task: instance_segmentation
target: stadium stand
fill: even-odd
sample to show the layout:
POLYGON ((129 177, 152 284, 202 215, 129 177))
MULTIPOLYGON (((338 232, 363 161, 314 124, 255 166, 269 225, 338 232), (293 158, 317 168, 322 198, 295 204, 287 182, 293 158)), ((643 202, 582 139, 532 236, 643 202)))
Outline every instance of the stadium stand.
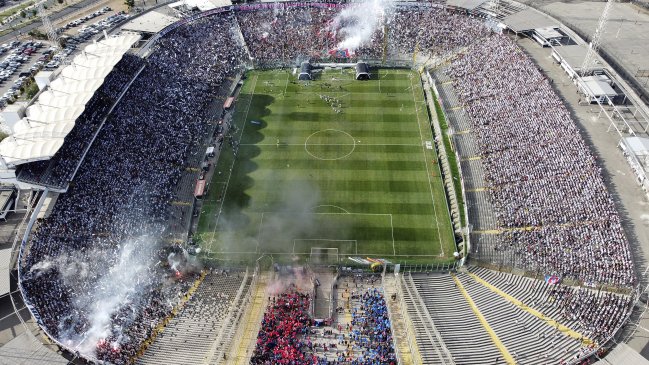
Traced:
MULTIPOLYGON (((30 239, 21 250, 20 287, 35 318, 52 339, 74 351, 81 344, 76 340, 91 328, 97 288, 106 285, 129 237, 147 237, 136 245, 135 254, 146 259, 138 275, 137 294, 130 297, 109 320, 111 331, 80 354, 90 359, 124 364, 132 359, 158 323, 168 316, 196 274, 189 270, 185 279, 178 279, 162 241, 170 233, 169 218, 182 214, 170 206, 173 201, 189 199, 189 192, 176 190, 180 182, 190 180, 195 146, 200 145, 210 128, 207 114, 222 87, 252 59, 256 67, 292 66, 298 59, 329 59, 339 36, 329 29, 312 26, 327 24, 342 5, 313 3, 299 6, 245 6, 189 21, 161 35, 147 60, 128 55, 97 94, 72 133, 72 138, 50 162, 28 164, 20 172, 20 179, 58 187, 69 180, 79 152, 86 147, 115 96, 123 92, 129 78, 138 74, 102 127, 66 194, 60 196, 50 216, 39 222, 30 239)), ((389 22, 387 39, 378 31, 370 43, 348 58, 379 59, 385 50, 394 59, 424 50, 455 58, 437 74, 440 95, 454 130, 467 132, 455 140, 462 157, 464 177, 474 191, 468 193, 478 255, 592 285, 630 286, 635 283, 629 248, 612 201, 604 185, 598 165, 551 85, 509 38, 489 33, 480 20, 436 6, 398 7, 389 22)), ((424 360, 442 364, 450 354, 458 364, 489 364, 505 356, 486 331, 481 319, 487 320, 512 356, 534 364, 555 363, 583 355, 589 348, 581 345, 584 337, 598 342, 608 338, 625 318, 630 302, 629 297, 564 286, 549 287, 541 281, 477 270, 470 274, 446 275, 406 275, 400 285, 424 360), (518 300, 545 303, 538 311, 585 337, 566 336, 535 315, 516 306, 472 276, 480 277, 518 300), (521 282, 520 286, 510 287, 508 281, 521 282)), ((278 296, 266 313, 253 359, 254 364, 279 363, 278 357, 303 361, 346 361, 350 356, 359 364, 394 360, 383 295, 380 286, 349 287, 348 305, 338 313, 339 327, 326 333, 315 328, 307 312, 311 297, 293 290, 278 296), (372 346, 366 323, 381 325, 378 354, 372 346), (330 344, 308 354, 304 335, 314 335, 312 343, 330 344), (340 342, 355 342, 353 355, 339 348, 340 342), (276 332, 279 326, 291 334, 287 339, 276 332)), ((166 343, 193 339, 188 331, 200 330, 207 322, 216 331, 233 302, 233 290, 245 287, 247 282, 210 274, 208 280, 216 285, 204 287, 139 362, 143 364, 190 354, 183 348, 172 354, 166 343)), ((200 338, 204 346, 216 342, 215 331, 200 338)))
POLYGON ((416 339, 421 360, 428 364, 454 364, 453 356, 445 344, 438 330, 435 322, 426 308, 421 297, 413 293, 413 289, 409 286, 403 286, 399 278, 398 280, 398 295, 402 301, 401 305, 407 314, 409 323, 412 324, 417 334, 416 339))
POLYGON ((392 329, 381 279, 379 275, 344 275, 339 278, 337 285, 337 300, 338 306, 335 311, 334 323, 329 331, 334 341, 324 341, 324 357, 329 361, 336 361, 340 363, 372 364, 377 362, 383 364, 396 364, 396 355, 392 335, 392 329))
POLYGON ((174 317, 143 355, 137 360, 136 364, 176 365, 183 364, 197 364, 205 362, 210 358, 212 352, 229 346, 231 338, 223 338, 221 329, 226 327, 237 307, 241 298, 249 288, 252 278, 246 274, 219 272, 213 271, 207 275, 189 301, 178 315, 174 317), (186 346, 189 342, 193 346, 186 346))
POLYGON ((313 321, 309 313, 311 298, 310 294, 299 292, 294 286, 286 291, 272 297, 266 310, 258 336, 257 344, 250 362, 252 364, 313 364, 318 362, 317 357, 306 353, 305 348, 307 344, 304 337, 313 321))
POLYGON ((48 160, 29 163, 20 165, 17 176, 20 181, 62 189, 71 181, 76 168, 81 161, 85 150, 93 140, 93 136, 98 132, 107 113, 124 89, 143 67, 144 61, 138 56, 131 54, 125 54, 109 75, 105 78, 103 83, 88 102, 83 113, 76 119, 74 128, 66 138, 66 142, 52 158, 48 160))
MULTIPOLYGON (((174 190, 180 179, 184 162, 188 157, 191 144, 195 145, 206 135, 207 117, 200 112, 208 105, 214 92, 241 64, 242 48, 228 36, 234 17, 229 15, 216 21, 198 22, 177 30, 160 40, 161 48, 147 59, 147 65, 130 87, 101 130, 67 193, 60 197, 50 217, 40 222, 27 247, 22 249, 21 272, 21 286, 35 316, 53 339, 73 338, 67 346, 76 348, 75 338, 89 329, 97 288, 112 276, 102 269, 114 266, 124 249, 123 243, 130 237, 139 237, 145 242, 154 237, 150 246, 135 239, 134 249, 154 264, 157 257, 167 255, 161 246, 174 190), (60 265, 76 257, 86 264, 81 275, 70 277, 60 265), (209 66, 215 54, 222 56, 222 62, 209 66), (205 37, 212 32, 221 36, 221 42, 213 42, 213 37, 205 37), (79 303, 79 298, 86 298, 86 304, 79 303), (187 49, 187 44, 197 45, 187 49)), ((186 290, 186 284, 161 286, 173 274, 168 267, 151 267, 144 272, 137 288, 142 294, 120 305, 120 311, 136 309, 132 317, 116 317, 112 333, 84 356, 121 363, 135 355, 140 343, 150 335, 152 325, 167 316, 172 307, 164 298, 175 298, 175 288, 186 290)))
POLYGON ((311 313, 312 295, 300 292, 292 283, 287 290, 270 296, 267 309, 258 336, 256 348, 251 360, 252 364, 270 364, 279 363, 327 365, 332 364, 349 364, 360 365, 383 364, 397 364, 396 353, 393 343, 390 321, 380 275, 342 275, 336 285, 339 305, 332 319, 314 320, 311 313))
MULTIPOLYGON (((443 340, 443 344, 438 343, 433 347, 427 348, 430 342, 425 322, 419 325, 415 322, 417 343, 423 358, 435 359, 439 356, 434 353, 436 347, 446 346, 457 363, 468 364, 483 364, 493 362, 502 355, 497 349, 449 275, 441 275, 434 274, 423 276, 405 276, 401 284, 404 297, 409 313, 417 306, 419 311, 427 310, 443 340), (466 338, 471 338, 471 345, 467 344, 466 338), (423 304, 417 299, 417 295, 421 296, 423 304), (480 348, 479 352, 473 349, 480 348)), ((434 362, 442 363, 443 359, 434 362)))
POLYGON ((431 327, 413 320, 418 346, 426 363, 446 363, 439 359, 443 346, 447 347, 456 363, 489 363, 509 356, 518 363, 533 364, 549 364, 570 363, 584 357, 596 349, 598 344, 605 343, 630 314, 632 296, 600 292, 588 289, 557 284, 512 274, 492 271, 484 268, 472 267, 470 271, 453 274, 404 274, 401 280, 401 288, 410 318, 422 317, 416 311, 432 318, 433 328, 438 331, 443 341, 431 342, 431 327), (464 339, 469 336, 486 351, 476 352, 464 339), (497 336, 497 340, 491 340, 489 334, 490 329, 497 336), (484 323, 480 323, 479 316, 484 317, 484 323))
POLYGON ((479 42, 471 45, 443 71, 451 80, 437 88, 447 110, 462 107, 470 122, 470 127, 454 113, 449 120, 459 130, 470 131, 470 136, 464 135, 458 139, 470 138, 473 142, 459 142, 461 157, 474 161, 463 161, 462 167, 469 184, 474 185, 484 176, 483 185, 468 187, 467 198, 472 202, 470 214, 482 236, 476 237, 478 258, 571 278, 591 285, 601 283, 631 287, 635 281, 630 251, 614 204, 604 185, 600 169, 567 111, 545 77, 525 55, 505 36, 494 34, 479 42), (477 145, 477 151, 467 148, 467 144, 477 145), (484 236, 498 234, 496 241, 484 236), (495 223, 491 219, 491 212, 495 213, 495 223), (491 245, 480 245, 487 241, 492 241, 491 245), (501 59, 511 60, 502 64, 501 59))
POLYGON ((572 328, 597 342, 602 343, 613 334, 631 310, 632 296, 626 295, 609 293, 586 288, 582 288, 556 284, 550 284, 543 280, 537 280, 516 275, 494 271, 478 267, 473 267, 469 270, 478 277, 486 281, 522 302, 539 309, 547 316, 572 328))

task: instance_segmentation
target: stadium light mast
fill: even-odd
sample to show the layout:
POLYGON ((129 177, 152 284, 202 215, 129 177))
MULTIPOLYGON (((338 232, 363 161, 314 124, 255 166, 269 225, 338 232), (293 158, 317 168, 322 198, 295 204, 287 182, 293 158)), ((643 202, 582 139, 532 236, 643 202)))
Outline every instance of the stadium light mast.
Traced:
POLYGON ((57 51, 60 49, 59 37, 54 27, 49 18, 45 13, 45 8, 44 10, 43 2, 38 3, 38 13, 40 14, 41 20, 43 24, 44 29, 49 41, 53 43, 54 47, 56 47, 57 51))
POLYGON ((599 49, 604 30, 607 24, 609 14, 612 8, 614 0, 608 0, 600 17, 596 28, 591 41, 585 58, 581 66, 580 72, 580 76, 584 77, 594 68, 596 61, 596 56, 599 49))
MULTIPOLYGON (((52 43, 56 50, 55 54, 56 53, 60 54, 61 46, 60 42, 60 38, 58 34, 50 20, 48 15, 45 13, 44 2, 40 2, 38 6, 38 12, 40 15, 43 26, 46 33, 49 41, 52 43)), ((70 59, 62 53, 63 58, 60 61, 61 64, 68 65, 70 64, 70 59)))

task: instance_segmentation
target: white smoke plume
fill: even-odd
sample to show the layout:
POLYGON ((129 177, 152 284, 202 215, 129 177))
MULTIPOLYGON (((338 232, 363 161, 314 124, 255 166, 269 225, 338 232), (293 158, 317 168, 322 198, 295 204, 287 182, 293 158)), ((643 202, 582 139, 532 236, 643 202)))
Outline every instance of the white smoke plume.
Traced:
MULTIPOLYGON (((159 236, 155 234, 141 236, 129 239, 116 246, 98 244, 97 248, 87 251, 83 249, 53 258, 48 257, 33 266, 29 272, 36 278, 53 270, 58 272, 65 285, 70 288, 74 288, 75 294, 70 315, 59 319, 60 340, 67 346, 93 358, 96 346, 117 330, 111 326, 114 318, 118 315, 123 319, 121 323, 126 326, 132 323, 140 310, 143 293, 151 289, 152 280, 155 276, 159 236), (82 332, 75 331, 75 326, 84 327, 82 332)), ((121 336, 112 345, 119 348, 121 341, 130 340, 121 336)), ((118 334, 125 331, 117 329, 118 334)))
MULTIPOLYGON (((196 255, 190 255, 188 251, 185 248, 177 246, 175 248, 175 252, 170 252, 167 257, 167 262, 171 270, 173 270, 177 275, 183 275, 189 272, 198 272, 202 269, 202 265, 198 259, 196 255)), ((200 248, 195 251, 199 252, 200 248)))
POLYGON ((124 242, 114 257, 105 262, 111 266, 106 268, 107 272, 100 278, 92 290, 76 299, 76 307, 88 314, 89 326, 88 330, 83 334, 83 338, 71 338, 71 345, 83 353, 92 354, 99 341, 108 337, 111 331, 111 318, 122 308, 126 306, 135 306, 143 291, 147 288, 148 282, 147 278, 153 275, 154 265, 156 258, 155 252, 157 239, 150 236, 142 236, 124 242))
POLYGON ((288 268, 283 268, 277 273, 277 277, 267 285, 266 289, 267 295, 277 295, 287 291, 292 286, 294 286, 296 290, 303 292, 310 292, 313 288, 312 279, 312 273, 303 267, 292 267, 288 268))
POLYGON ((338 33, 338 37, 342 39, 337 46, 340 49, 347 49, 353 52, 363 46, 369 45, 373 35, 377 29, 381 26, 381 21, 393 7, 393 2, 390 0, 371 0, 360 3, 351 5, 339 13, 334 19, 332 23, 332 28, 338 33))

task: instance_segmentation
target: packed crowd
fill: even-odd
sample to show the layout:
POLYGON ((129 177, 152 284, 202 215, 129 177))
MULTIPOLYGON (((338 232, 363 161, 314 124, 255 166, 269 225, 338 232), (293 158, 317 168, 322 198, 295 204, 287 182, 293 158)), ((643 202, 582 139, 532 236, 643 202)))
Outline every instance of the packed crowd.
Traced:
POLYGON ((117 99, 120 94, 144 63, 142 59, 134 54, 126 53, 111 72, 106 77, 102 85, 88 102, 84 111, 75 121, 75 126, 66 138, 66 142, 56 154, 49 160, 35 162, 21 165, 18 174, 18 180, 56 187, 62 187, 69 182, 75 169, 79 163, 85 150, 100 126, 109 109, 117 99))
POLYGON ((487 29, 482 21, 467 16, 463 13, 450 11, 441 7, 412 9, 407 7, 399 8, 394 12, 389 13, 388 26, 388 57, 393 58, 402 58, 411 59, 413 53, 433 55, 443 58, 448 54, 458 49, 479 41, 488 34, 487 29))
POLYGON ((575 328, 579 329, 585 336, 599 343, 605 342, 619 326, 629 312, 632 304, 630 297, 604 292, 596 292, 592 290, 561 285, 552 286, 547 296, 554 306, 559 308, 563 320, 568 324, 576 323, 575 328))
POLYGON ((629 249, 614 203, 604 184, 601 171, 564 104, 554 92, 548 80, 525 54, 506 36, 493 34, 471 46, 452 62, 446 73, 453 79, 453 86, 472 123, 485 172, 485 179, 499 227, 522 229, 503 232, 501 250, 511 250, 521 257, 524 266, 589 282, 628 285, 634 284, 633 266, 629 249))
POLYGON ((264 316, 258 336, 255 351, 251 360, 252 364, 371 365, 393 365, 397 363, 391 331, 389 316, 383 293, 379 287, 381 282, 379 277, 359 275, 341 280, 342 285, 345 285, 343 305, 336 312, 344 311, 352 319, 344 321, 331 319, 313 320, 309 312, 311 301, 311 297, 296 290, 295 284, 290 284, 289 289, 269 299, 269 304, 264 316), (351 279, 355 288, 349 286, 351 279))
MULTIPOLYGON (((147 64, 108 119, 88 153, 67 193, 60 196, 49 217, 40 222, 23 254, 21 285, 41 324, 55 339, 84 356, 119 364, 128 363, 155 326, 170 312, 187 282, 187 277, 179 281, 175 270, 155 262, 166 262, 165 249, 162 242, 173 218, 170 204, 175 197, 176 187, 189 160, 207 134, 209 117, 205 112, 225 79, 237 72, 243 53, 242 47, 232 36, 233 16, 198 21, 167 34, 159 43, 156 51, 146 60, 147 64), (97 303, 115 282, 133 286, 119 298, 119 302, 97 303), (95 322, 106 323, 107 332, 87 349, 95 322), (119 277, 120 271, 139 270, 127 278, 119 277), (114 303, 115 307, 100 313, 109 303, 114 303)), ((101 119, 102 108, 88 107, 85 114, 94 121, 101 119)), ((108 87, 98 94, 108 93, 107 98, 114 97, 120 87, 108 87)))
POLYGON ((318 357, 306 353, 304 337, 307 333, 308 329, 313 323, 308 311, 310 306, 310 295, 298 292, 293 288, 285 292, 273 297, 264 315, 253 355, 250 364, 288 364, 292 365, 311 364, 319 364, 318 357))
POLYGON ((381 364, 396 365, 397 361, 393 346, 390 321, 384 296, 381 289, 373 288, 365 291, 359 298, 361 305, 359 309, 352 308, 352 322, 351 339, 361 347, 360 355, 351 362, 352 365, 376 365, 381 364))
POLYGON ((273 9, 238 11, 236 15, 249 51, 256 67, 272 67, 304 60, 326 58, 330 56, 326 52, 335 47, 335 41, 326 29, 329 23, 339 10, 334 8, 286 7, 273 9))
MULTIPOLYGON (((242 33, 256 67, 272 67, 288 64, 298 64, 302 61, 308 60, 315 61, 330 60, 339 56, 331 53, 331 50, 336 49, 346 35, 343 30, 352 20, 338 22, 334 20, 343 8, 329 7, 306 7, 282 6, 278 4, 274 9, 237 10, 237 18, 242 33)), ((349 58, 358 59, 380 59, 383 55, 385 42, 387 55, 391 59, 410 59, 412 53, 416 50, 421 54, 433 54, 442 55, 475 42, 487 34, 485 26, 478 20, 468 17, 463 14, 451 12, 441 7, 396 6, 386 11, 375 30, 367 41, 349 54, 349 58)))

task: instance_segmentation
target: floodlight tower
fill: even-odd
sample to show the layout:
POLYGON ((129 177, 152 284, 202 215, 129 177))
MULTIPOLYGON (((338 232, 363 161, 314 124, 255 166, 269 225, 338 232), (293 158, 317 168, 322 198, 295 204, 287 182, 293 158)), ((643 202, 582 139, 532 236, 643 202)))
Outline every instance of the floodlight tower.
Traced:
POLYGON ((591 41, 589 45, 588 51, 581 66, 580 73, 582 77, 587 75, 594 67, 596 62, 596 57, 606 25, 607 25, 608 17, 613 4, 615 0, 608 0, 598 22, 597 28, 596 28, 591 41))
POLYGON ((46 34, 50 42, 52 42, 54 46, 58 49, 60 49, 59 38, 57 33, 53 25, 49 19, 49 17, 45 14, 45 10, 43 4, 45 2, 40 2, 38 5, 38 11, 40 15, 43 25, 46 34))

